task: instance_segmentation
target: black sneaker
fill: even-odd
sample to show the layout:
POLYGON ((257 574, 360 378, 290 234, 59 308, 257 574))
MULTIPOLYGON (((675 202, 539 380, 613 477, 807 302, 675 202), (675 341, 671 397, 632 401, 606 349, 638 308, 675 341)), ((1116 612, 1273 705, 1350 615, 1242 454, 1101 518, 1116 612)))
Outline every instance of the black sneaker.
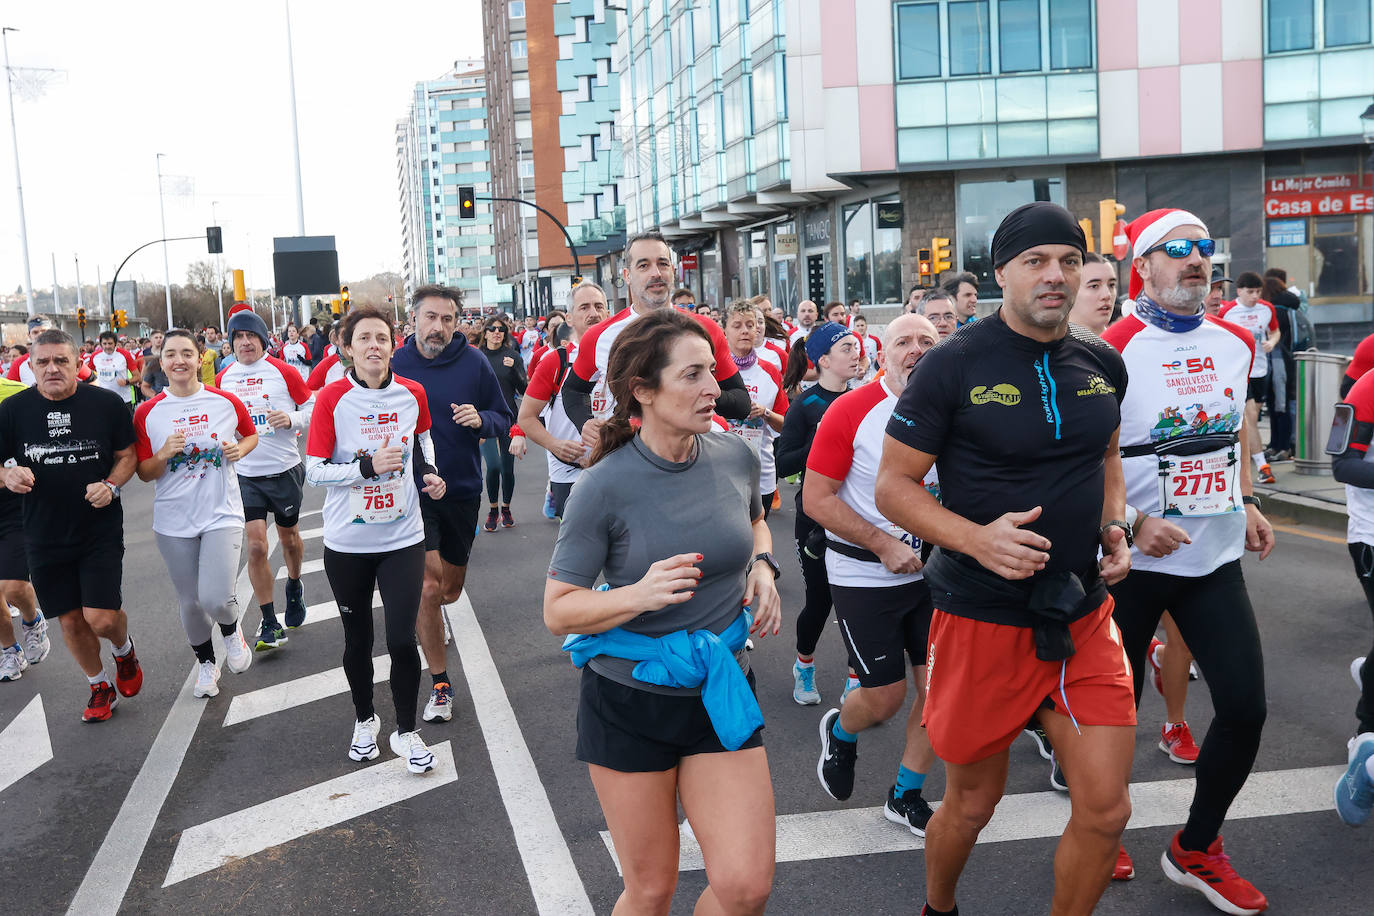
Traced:
POLYGON ((821 752, 817 766, 817 775, 825 791, 836 800, 843 801, 849 798, 853 791, 855 764, 857 757, 857 742, 847 742, 833 736, 832 727, 840 716, 840 710, 836 707, 825 714, 820 723, 821 752))
POLYGON ((499 512, 495 507, 490 510, 484 525, 484 529, 489 532, 495 532, 498 526, 499 512))
POLYGON ((285 644, 288 640, 285 629, 276 622, 263 621, 255 641, 255 650, 260 651, 276 648, 285 644))
POLYGON ((285 590, 286 600, 284 615, 284 622, 287 629, 294 629, 299 627, 305 622, 307 611, 305 603, 303 586, 299 580, 292 580, 288 578, 285 590))
POLYGON ((1042 759, 1048 760, 1052 759, 1053 749, 1050 740, 1044 730, 1037 725, 1027 727, 1023 730, 1025 734, 1033 739, 1037 747, 1038 752, 1042 759))
POLYGON ((906 826, 915 836, 924 837, 926 827, 933 814, 933 810, 923 798, 920 789, 907 790, 900 798, 895 795, 896 785, 890 788, 883 814, 889 821, 906 826))
POLYGON ((1064 792, 1068 792, 1068 785, 1056 756, 1051 751, 1051 769, 1049 781, 1052 788, 1058 791, 1064 792))

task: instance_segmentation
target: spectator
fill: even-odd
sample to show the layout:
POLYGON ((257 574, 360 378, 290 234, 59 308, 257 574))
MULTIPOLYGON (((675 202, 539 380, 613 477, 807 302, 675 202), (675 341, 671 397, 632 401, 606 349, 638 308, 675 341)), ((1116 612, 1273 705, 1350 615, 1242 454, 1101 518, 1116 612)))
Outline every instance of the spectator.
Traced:
POLYGON ((1271 383, 1267 403, 1271 418, 1270 443, 1264 454, 1269 461, 1285 461, 1291 459, 1294 445, 1296 406, 1296 362, 1294 356, 1301 302, 1285 285, 1286 276, 1276 269, 1271 269, 1264 274, 1261 297, 1274 307, 1280 331, 1280 342, 1273 352, 1271 360, 1271 383))

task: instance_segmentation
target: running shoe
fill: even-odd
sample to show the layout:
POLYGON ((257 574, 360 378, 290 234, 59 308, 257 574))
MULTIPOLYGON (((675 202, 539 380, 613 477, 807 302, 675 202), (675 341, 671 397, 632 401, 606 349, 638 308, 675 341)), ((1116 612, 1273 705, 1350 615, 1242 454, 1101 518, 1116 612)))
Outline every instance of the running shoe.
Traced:
POLYGON ((919 837, 924 837, 926 827, 934 812, 930 805, 923 798, 920 789, 907 790, 901 797, 896 796, 896 785, 890 788, 884 810, 884 815, 888 821, 906 826, 911 833, 919 837))
POLYGON ((543 511, 544 516, 548 519, 552 520, 556 518, 556 507, 554 497, 550 488, 546 492, 543 511))
POLYGON ((198 698, 204 698, 217 696, 219 692, 218 683, 220 674, 215 661, 200 661, 197 667, 197 679, 193 689, 193 695, 198 698))
POLYGON ((248 647, 241 631, 241 623, 237 623, 233 633, 223 637, 226 649, 226 666, 230 672, 237 674, 247 671, 252 662, 252 653, 248 647))
POLYGON ((1051 762, 1051 768, 1049 782, 1052 788, 1058 791, 1067 792, 1068 788, 1067 782, 1057 758, 1052 749, 1050 758, 1051 762))
POLYGON ((1272 472, 1270 465, 1266 463, 1260 467, 1258 474, 1257 483, 1269 485, 1278 483, 1272 472))
POLYGON ((130 651, 124 656, 114 656, 116 670, 115 687, 123 697, 132 697, 138 694, 143 683, 143 672, 130 636, 130 651))
POLYGON ((1254 916, 1267 908, 1267 898, 1251 884, 1236 873, 1223 849, 1223 839, 1219 834, 1205 852, 1185 851, 1179 845, 1180 831, 1173 839, 1160 861, 1166 877, 1180 886, 1200 891, 1214 907, 1224 912, 1238 916, 1254 916))
POLYGON ((21 625, 20 643, 29 664, 37 664, 46 659, 51 650, 51 641, 48 635, 48 626, 46 618, 40 612, 32 624, 25 623, 21 625))
POLYGON ((11 649, 0 650, 0 682, 17 680, 21 678, 23 672, 30 664, 23 651, 17 646, 11 649))
POLYGON ((1036 744, 1039 755, 1045 760, 1052 760, 1053 749, 1049 738, 1043 728, 1038 725, 1023 728, 1024 733, 1032 738, 1036 744))
POLYGON ((417 731, 402 733, 394 730, 390 736, 389 743, 393 752, 406 760, 408 770, 413 773, 422 774, 435 768, 435 759, 417 731))
POLYGON ((288 578, 285 590, 286 600, 284 614, 284 622, 287 629, 295 629, 303 625, 306 619, 307 610, 304 598, 303 584, 298 580, 292 580, 288 578))
POLYGON ((511 513, 511 510, 509 506, 503 506, 501 509, 501 525, 505 528, 511 528, 515 526, 515 522, 511 513))
POLYGON ((1116 862, 1113 869, 1112 880, 1117 881, 1124 881, 1134 879, 1135 872, 1131 858, 1122 845, 1119 850, 1116 862))
POLYGON ((1364 656, 1353 659, 1350 666, 1350 671, 1352 678, 1356 684, 1358 689, 1363 690, 1362 669, 1367 657, 1362 657, 1364 656))
POLYGON ((1199 749, 1186 722, 1174 723, 1172 728, 1161 728, 1161 739, 1158 745, 1159 749, 1167 755, 1171 761, 1179 764, 1190 765, 1195 764, 1199 753, 1199 749))
POLYGON ((114 687, 107 681, 103 681, 98 684, 91 686, 91 695, 82 717, 83 722, 102 722, 109 719, 118 703, 119 697, 114 687))
POLYGON ((834 800, 843 801, 849 799, 853 789, 855 765, 857 757, 857 742, 847 742, 835 737, 831 728, 839 720, 840 710, 834 707, 823 716, 819 728, 821 751, 817 766, 818 779, 825 790, 834 800))
POLYGON ((361 761, 374 759, 378 757, 380 752, 375 741, 381 727, 380 718, 375 714, 367 720, 355 722, 351 743, 348 755, 353 761, 361 761))
POLYGON ((261 625, 256 637, 255 650, 260 651, 277 648, 289 641, 284 627, 277 623, 264 620, 261 625))
POLYGON ((803 666, 798 662, 794 662, 793 674, 794 678, 793 698, 797 704, 806 706, 820 704, 821 697, 815 685, 815 670, 814 665, 803 666))
POLYGON ((495 532, 498 526, 499 512, 495 507, 490 510, 483 528, 488 532, 495 532))
POLYGON ((423 713, 423 721, 428 722, 440 721, 449 722, 452 717, 452 686, 446 682, 442 682, 433 686, 431 696, 423 713))
POLYGON ((1152 638, 1147 654, 1148 664, 1152 670, 1153 682, 1158 693, 1163 697, 1164 691, 1161 665, 1156 653, 1166 645, 1157 638, 1152 638))
POLYGON ((849 694, 860 687, 859 683, 857 679, 847 677, 843 689, 840 700, 840 705, 843 706, 849 694))
POLYGON ((1374 753, 1374 733, 1363 733, 1349 741, 1349 763, 1347 769, 1336 784, 1334 793, 1336 810, 1343 822, 1352 827, 1359 826, 1365 822, 1374 806, 1374 783, 1369 776, 1367 762, 1374 753))

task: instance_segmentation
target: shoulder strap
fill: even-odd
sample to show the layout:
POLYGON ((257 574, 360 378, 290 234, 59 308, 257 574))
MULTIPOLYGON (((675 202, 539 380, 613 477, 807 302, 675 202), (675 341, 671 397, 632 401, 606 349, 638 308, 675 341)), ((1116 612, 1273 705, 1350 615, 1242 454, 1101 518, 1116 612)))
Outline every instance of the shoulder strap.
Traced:
POLYGON ((570 359, 566 347, 558 346, 556 350, 558 354, 559 364, 554 383, 554 392, 560 391, 563 382, 571 366, 570 359))

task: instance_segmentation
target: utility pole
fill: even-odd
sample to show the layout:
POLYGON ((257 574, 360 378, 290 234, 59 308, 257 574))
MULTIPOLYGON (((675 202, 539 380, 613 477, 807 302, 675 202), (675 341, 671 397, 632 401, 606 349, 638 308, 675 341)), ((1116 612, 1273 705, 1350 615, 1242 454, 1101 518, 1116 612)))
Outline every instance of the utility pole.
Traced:
POLYGON ((81 284, 79 270, 79 256, 74 254, 76 281, 76 304, 79 311, 83 306, 81 284))
MULTIPOLYGON (((165 240, 162 247, 163 251, 167 328, 173 327, 172 304, 170 293, 170 273, 167 246, 165 240)), ((158 193, 161 224, 161 235, 164 240, 167 238, 165 219, 165 208, 163 200, 163 185, 160 160, 165 154, 156 154, 158 184, 158 193)))
MULTIPOLYGON (((224 332, 225 324, 223 297, 222 254, 216 253, 216 276, 220 331, 224 332)), ((216 213, 217 201, 212 201, 212 224, 218 226, 216 213)))
MULTIPOLYGON (((520 222, 520 240, 524 277, 522 295, 522 305, 526 315, 537 313, 529 309, 530 281, 524 211, 517 208, 516 212, 520 222)), ((521 198, 525 198, 525 188, 523 172, 523 165, 524 157, 522 144, 517 143, 517 171, 521 198)))
POLYGON ((59 292, 58 287, 55 251, 52 255, 53 281, 53 315, 55 321, 59 311, 59 292))
MULTIPOLYGON (((292 142, 296 189, 297 219, 297 229, 299 237, 305 235, 302 176, 294 69, 289 0, 285 0, 287 49, 292 142)), ((302 322, 304 321, 306 297, 302 296, 296 301, 302 322)))
POLYGON ((18 30, 11 27, 2 27, 0 31, 0 41, 3 45, 9 109, 12 131, 13 151, 18 207, 21 253, 24 275, 24 285, 26 297, 27 313, 32 318, 36 313, 30 270, 30 264, 20 168, 17 129, 14 110, 12 77, 9 64, 7 38, 9 32, 18 30))

